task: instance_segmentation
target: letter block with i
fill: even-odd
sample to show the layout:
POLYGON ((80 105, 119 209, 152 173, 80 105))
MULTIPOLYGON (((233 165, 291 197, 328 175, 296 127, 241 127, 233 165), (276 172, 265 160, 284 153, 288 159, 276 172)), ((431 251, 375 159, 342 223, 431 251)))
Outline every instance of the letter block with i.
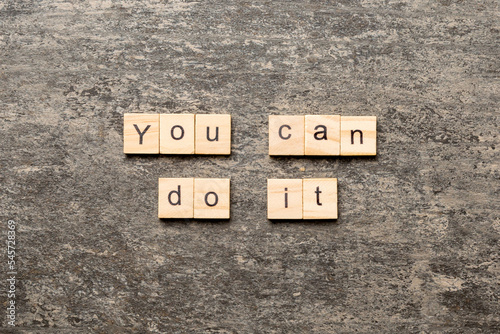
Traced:
POLYGON ((159 114, 133 114, 129 113, 124 115, 124 126, 123 130, 124 142, 124 154, 159 154, 159 114))
POLYGON ((268 219, 302 219, 302 194, 303 190, 302 185, 302 179, 268 179, 268 219))

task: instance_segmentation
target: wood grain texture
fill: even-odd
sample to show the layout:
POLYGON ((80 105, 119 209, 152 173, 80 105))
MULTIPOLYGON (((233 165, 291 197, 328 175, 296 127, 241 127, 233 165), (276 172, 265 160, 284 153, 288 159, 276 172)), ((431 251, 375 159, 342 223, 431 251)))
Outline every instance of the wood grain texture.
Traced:
POLYGON ((268 219, 302 219, 302 179, 267 179, 267 215, 268 219))
POLYGON ((297 156, 304 155, 304 124, 305 120, 303 116, 273 115, 269 115, 269 155, 280 156, 297 156))
POLYGON ((202 114, 197 114, 195 125, 196 130, 195 141, 195 150, 196 154, 215 155, 227 155, 231 154, 231 115, 222 115, 212 114, 208 115, 202 114))
POLYGON ((336 156, 340 155, 340 115, 305 115, 305 155, 322 156, 336 156))
POLYGON ((158 200, 158 218, 193 218, 194 216, 193 212, 194 206, 193 198, 194 198, 194 178, 160 178, 158 184, 158 189, 159 193, 158 200))
POLYGON ((338 219, 338 208, 337 178, 322 178, 320 179, 303 179, 303 219, 338 219))
POLYGON ((230 179, 200 178, 196 178, 194 182, 194 218, 205 219, 230 219, 230 179))

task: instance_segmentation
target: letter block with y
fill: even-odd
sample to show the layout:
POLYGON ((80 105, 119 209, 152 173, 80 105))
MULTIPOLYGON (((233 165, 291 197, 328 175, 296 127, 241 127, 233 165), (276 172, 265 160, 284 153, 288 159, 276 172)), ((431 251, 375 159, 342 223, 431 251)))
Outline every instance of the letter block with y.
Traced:
POLYGON ((296 156, 304 155, 304 116, 292 116, 270 115, 269 118, 269 155, 296 156))
POLYGON ((193 218, 193 205, 194 183, 194 178, 159 178, 159 192, 158 215, 159 218, 193 218))
POLYGON ((159 154, 159 114, 129 114, 124 114, 124 126, 123 130, 124 142, 124 154, 159 154))
POLYGON ((231 115, 213 115, 201 114, 196 116, 195 154, 223 155, 227 155, 231 154, 231 115))

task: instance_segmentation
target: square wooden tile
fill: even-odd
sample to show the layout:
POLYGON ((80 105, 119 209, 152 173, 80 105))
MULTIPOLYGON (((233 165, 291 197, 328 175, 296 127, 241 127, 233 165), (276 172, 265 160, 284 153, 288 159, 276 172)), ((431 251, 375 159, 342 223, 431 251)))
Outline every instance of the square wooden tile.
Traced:
POLYGON ((267 201, 268 203, 268 219, 302 219, 302 179, 268 179, 267 185, 268 189, 267 191, 268 195, 267 201))
POLYGON ((304 116, 271 115, 269 117, 269 155, 280 156, 299 156, 304 155, 304 124, 305 120, 304 116))
POLYGON ((159 191, 158 214, 158 218, 193 218, 193 210, 194 178, 160 178, 158 187, 159 191))
POLYGON ((124 115, 124 126, 123 130, 124 150, 124 154, 159 154, 159 114, 136 114, 128 113, 124 115))
POLYGON ((195 114, 160 114, 160 154, 194 154, 195 138, 195 134, 194 130, 195 126, 195 114))
POLYGON ((377 121, 376 116, 341 116, 341 156, 372 156, 376 155, 376 142, 377 132, 376 127, 377 121))
POLYGON ((338 219, 337 197, 337 178, 319 178, 317 179, 303 179, 303 219, 338 219))
POLYGON ((305 115, 305 155, 324 156, 336 156, 340 155, 340 115, 305 115))
POLYGON ((227 155, 231 154, 231 116, 219 114, 215 115, 199 114, 201 115, 196 115, 195 128, 195 150, 196 154, 223 155, 227 155))
POLYGON ((194 182, 194 218, 207 219, 230 219, 230 179, 217 179, 213 178, 209 179, 197 178, 194 182))

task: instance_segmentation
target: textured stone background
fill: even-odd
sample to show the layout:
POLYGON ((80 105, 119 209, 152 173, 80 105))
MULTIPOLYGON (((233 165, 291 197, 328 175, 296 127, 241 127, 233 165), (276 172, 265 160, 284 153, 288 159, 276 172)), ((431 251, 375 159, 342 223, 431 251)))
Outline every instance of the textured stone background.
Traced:
MULTIPOLYGON (((7 219, 17 220, 19 231, 18 333, 498 333, 500 329, 499 113, 500 99, 500 10, 498 1, 230 1, 0 0, 0 161, 2 237, 5 241, 7 219), (270 158, 267 153, 267 118, 269 114, 319 114, 378 115, 378 156, 374 158, 270 158), (229 113, 233 115, 233 152, 231 156, 125 156, 122 152, 122 116, 124 112, 175 113, 229 113), (161 177, 232 177, 231 221, 161 221, 157 219, 157 179, 161 177), (269 222, 266 218, 266 178, 339 177, 339 220, 332 222, 269 222)), ((3 312, 0 332, 9 332, 3 312)))

